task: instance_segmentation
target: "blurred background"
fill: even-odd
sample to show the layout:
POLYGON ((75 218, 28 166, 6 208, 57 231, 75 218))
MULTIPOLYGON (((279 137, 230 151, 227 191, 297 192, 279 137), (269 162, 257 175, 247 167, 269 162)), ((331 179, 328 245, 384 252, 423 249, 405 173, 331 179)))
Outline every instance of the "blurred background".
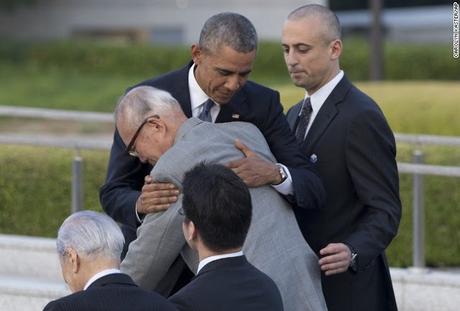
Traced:
POLYGON ((401 165, 400 185, 404 213, 399 234, 388 250, 390 265, 398 267, 414 266, 413 205, 418 206, 425 222, 426 233, 419 265, 444 268, 460 266, 460 181, 458 175, 460 163, 460 60, 453 57, 452 1, 429 0, 347 0, 314 1, 274 0, 0 0, 0 233, 55 237, 57 228, 73 207, 99 210, 98 189, 104 180, 113 126, 110 115, 118 99, 128 87, 140 81, 183 66, 189 61, 191 44, 197 39, 204 21, 213 14, 224 11, 238 12, 248 17, 257 28, 261 42, 251 79, 280 91, 285 111, 303 96, 303 90, 291 85, 282 56, 280 37, 283 20, 292 9, 310 2, 326 5, 336 11, 343 26, 344 48, 341 64, 346 74, 380 105, 398 139, 398 161, 401 165), (410 166, 414 161, 430 165, 410 166), (414 190, 414 180, 422 181, 414 190), (78 114, 73 111, 94 112, 78 114), (414 160, 414 152, 421 155, 414 160))

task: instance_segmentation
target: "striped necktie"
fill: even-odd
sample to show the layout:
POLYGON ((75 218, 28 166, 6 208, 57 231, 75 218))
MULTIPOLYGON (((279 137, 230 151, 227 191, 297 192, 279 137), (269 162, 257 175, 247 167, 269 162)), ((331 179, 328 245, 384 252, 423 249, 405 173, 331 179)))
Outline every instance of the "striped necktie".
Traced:
POLYGON ((201 112, 198 116, 199 119, 206 122, 212 122, 211 111, 210 113, 211 108, 216 104, 211 100, 210 98, 202 104, 203 108, 201 112))
POLYGON ((310 97, 308 97, 304 100, 299 116, 299 121, 296 130, 295 134, 297 139, 299 143, 303 142, 306 136, 306 131, 313 111, 312 108, 311 104, 310 97))

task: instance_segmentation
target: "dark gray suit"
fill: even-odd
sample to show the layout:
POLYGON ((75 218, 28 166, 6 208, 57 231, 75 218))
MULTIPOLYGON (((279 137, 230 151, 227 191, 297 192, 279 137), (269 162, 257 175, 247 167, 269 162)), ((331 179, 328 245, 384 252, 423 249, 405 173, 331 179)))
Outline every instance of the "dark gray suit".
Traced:
MULTIPOLYGON (((249 262, 273 279, 280 290, 285 310, 304 310, 318 311, 326 309, 320 282, 320 273, 316 256, 303 238, 290 205, 270 186, 250 188, 253 207, 253 218, 243 250, 249 262)), ((174 145, 159 159, 151 173, 158 179, 172 182, 180 188, 184 173, 202 161, 224 163, 240 158, 242 154, 233 146, 236 137, 266 160, 275 161, 263 136, 255 126, 249 123, 237 122, 218 124, 203 122, 195 118, 190 118, 182 125, 177 133, 174 145)), ((161 279, 165 277, 172 262, 180 253, 192 271, 196 271, 198 261, 195 253, 186 245, 181 228, 183 217, 176 213, 181 206, 181 196, 178 201, 165 212, 147 215, 137 232, 138 238, 131 243, 125 259, 122 263, 122 269, 131 276, 141 286, 148 289, 153 289, 157 287, 161 279)))
MULTIPOLYGON (((322 276, 323 289, 329 310, 397 310, 389 271, 384 251, 397 232, 401 215, 401 205, 399 197, 399 178, 395 159, 396 153, 395 140, 382 112, 373 100, 356 88, 344 76, 326 100, 314 120, 304 142, 301 146, 305 156, 315 163, 324 184, 327 194, 326 209, 314 211, 295 209, 296 216, 305 238, 316 253, 330 242, 345 242, 358 252, 358 269, 357 273, 349 271, 333 276, 322 276)), ((296 129, 301 102, 289 110, 287 117, 292 129, 296 129)))

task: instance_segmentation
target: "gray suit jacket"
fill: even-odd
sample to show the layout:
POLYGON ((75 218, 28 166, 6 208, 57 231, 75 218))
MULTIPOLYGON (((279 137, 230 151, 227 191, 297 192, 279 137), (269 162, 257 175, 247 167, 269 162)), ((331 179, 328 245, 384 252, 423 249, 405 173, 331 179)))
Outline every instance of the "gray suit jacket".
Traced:
MULTIPOLYGON (((313 311, 327 310, 321 287, 318 259, 304 239, 300 231, 290 205, 270 186, 250 188, 253 207, 253 218, 243 250, 249 262, 272 278, 280 290, 285 310, 294 311, 315 310, 313 311)), ((182 125, 176 136, 174 146, 165 153, 156 164, 151 173, 156 179, 174 183, 180 188, 184 173, 200 162, 217 163, 225 164, 229 161, 241 158, 243 154, 234 147, 234 139, 239 139, 263 158, 276 162, 263 136, 255 126, 249 123, 237 122, 218 124, 203 122, 195 118, 190 118, 182 125)), ((180 254, 191 270, 196 272, 198 263, 197 254, 187 246, 181 228, 183 217, 177 212, 181 206, 181 196, 166 212, 147 215, 138 230, 136 240, 130 244, 128 252, 121 266, 123 272, 128 273, 142 288, 155 289, 159 286, 161 280, 168 277, 168 270, 176 258, 180 254)))

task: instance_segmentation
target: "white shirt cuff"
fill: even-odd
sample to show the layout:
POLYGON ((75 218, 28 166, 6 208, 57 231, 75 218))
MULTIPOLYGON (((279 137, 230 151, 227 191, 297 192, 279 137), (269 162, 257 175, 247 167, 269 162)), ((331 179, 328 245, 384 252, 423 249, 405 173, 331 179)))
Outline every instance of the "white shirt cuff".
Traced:
POLYGON ((275 190, 281 194, 286 195, 292 195, 294 192, 292 182, 292 178, 290 173, 286 166, 282 165, 284 164, 276 163, 279 165, 283 167, 287 175, 287 178, 281 183, 277 185, 272 185, 272 186, 275 190))
POLYGON ((140 217, 138 212, 137 211, 137 205, 138 201, 136 199, 136 203, 134 207, 135 209, 135 213, 137 220, 139 224, 142 224, 143 221, 140 217))

